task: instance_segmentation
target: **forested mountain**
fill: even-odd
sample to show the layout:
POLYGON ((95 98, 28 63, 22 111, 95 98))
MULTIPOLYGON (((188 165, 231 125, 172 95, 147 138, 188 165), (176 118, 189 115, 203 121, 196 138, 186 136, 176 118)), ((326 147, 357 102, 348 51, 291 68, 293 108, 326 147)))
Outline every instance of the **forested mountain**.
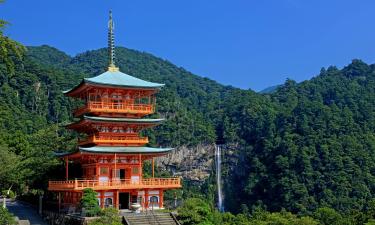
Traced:
MULTIPOLYGON (((299 83, 289 80, 272 93, 262 94, 221 85, 214 81, 197 76, 164 60, 149 54, 118 47, 116 53, 121 71, 143 79, 167 84, 158 95, 158 116, 168 118, 166 123, 148 132, 154 145, 177 147, 181 145, 194 146, 200 143, 218 143, 236 147, 231 160, 226 162, 225 191, 227 208, 234 212, 251 210, 257 206, 272 211, 278 211, 284 208, 295 213, 310 214, 320 207, 331 207, 343 212, 368 210, 375 194, 375 66, 366 64, 359 60, 355 60, 343 69, 332 67, 322 69, 319 75, 308 81, 299 83)), ((105 71, 107 64, 107 49, 90 51, 71 57, 51 46, 29 47, 24 59, 16 64, 15 74, 10 75, 4 66, 0 67, 0 112, 1 116, 0 139, 2 144, 1 153, 6 157, 2 159, 8 171, 17 170, 16 178, 0 170, 0 185, 7 186, 12 184, 21 191, 26 184, 31 188, 41 188, 59 163, 53 159, 52 152, 58 150, 71 150, 75 143, 75 135, 65 131, 62 125, 72 120, 70 113, 77 103, 63 96, 61 92, 79 83, 80 78, 94 76, 105 71)))
POLYGON ((232 183, 232 190, 228 191, 229 200, 246 203, 250 207, 258 204, 266 207, 270 210, 279 210, 283 208, 296 212, 308 213, 320 206, 330 206, 342 211, 363 210, 374 197, 375 123, 375 73, 373 65, 368 65, 358 60, 354 60, 351 64, 341 70, 334 67, 322 70, 319 76, 299 84, 289 80, 276 92, 265 97, 272 103, 271 107, 262 105, 257 108, 253 106, 245 106, 239 109, 246 113, 232 115, 230 124, 238 128, 236 133, 244 143, 245 149, 239 154, 243 156, 239 163, 243 170, 233 170, 232 183))

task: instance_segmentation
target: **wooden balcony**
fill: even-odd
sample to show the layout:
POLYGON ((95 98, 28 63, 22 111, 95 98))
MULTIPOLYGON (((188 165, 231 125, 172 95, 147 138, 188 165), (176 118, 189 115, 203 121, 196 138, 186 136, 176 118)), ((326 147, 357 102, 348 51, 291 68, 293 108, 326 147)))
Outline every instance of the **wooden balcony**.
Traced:
POLYGON ((125 146, 142 146, 148 143, 149 142, 148 137, 131 136, 127 136, 123 134, 120 134, 112 133, 110 134, 102 134, 89 136, 87 139, 83 140, 79 140, 79 145, 95 144, 98 145, 106 145, 125 146))
POLYGON ((78 191, 82 190, 86 188, 91 188, 94 190, 132 189, 156 188, 167 189, 173 189, 182 187, 181 182, 181 178, 177 177, 172 178, 145 178, 138 181, 127 179, 114 179, 106 181, 92 180, 82 180, 78 179, 65 181, 49 181, 48 190, 53 191, 62 191, 73 190, 78 191))
POLYGON ((105 113, 126 114, 131 114, 146 115, 154 113, 155 109, 154 104, 127 104, 123 103, 103 102, 97 102, 91 101, 86 103, 86 105, 74 111, 74 116, 77 117, 86 113, 91 113, 96 114, 105 113))

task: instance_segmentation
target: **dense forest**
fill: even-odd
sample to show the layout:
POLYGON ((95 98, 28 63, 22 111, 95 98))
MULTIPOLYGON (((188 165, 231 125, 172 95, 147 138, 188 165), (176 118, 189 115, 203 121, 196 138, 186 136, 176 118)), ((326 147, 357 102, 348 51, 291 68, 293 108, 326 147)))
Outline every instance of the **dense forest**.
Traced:
MULTIPOLYGON (((207 78, 200 77, 150 54, 120 47, 116 49, 120 70, 143 79, 167 84, 158 95, 157 116, 166 118, 167 122, 146 132, 154 146, 194 146, 200 143, 210 144, 219 143, 234 149, 234 157, 225 163, 225 202, 227 210, 238 215, 226 214, 217 216, 210 206, 198 199, 189 199, 180 214, 184 224, 211 224, 218 220, 223 224, 247 224, 250 220, 254 224, 267 224, 260 221, 276 219, 295 222, 277 224, 334 224, 332 221, 342 221, 336 224, 371 224, 374 217, 375 181, 375 66, 356 60, 341 70, 333 66, 321 69, 320 74, 310 80, 300 83, 291 80, 267 93, 257 93, 219 84, 207 78), (202 219, 194 222, 191 218, 202 219), (195 213, 193 217, 186 212, 195 213)), ((79 83, 80 79, 97 75, 105 70, 108 61, 106 49, 90 51, 72 57, 52 47, 44 46, 26 48, 1 34, 0 64, 0 162, 2 166, 0 172, 0 186, 4 189, 10 188, 18 193, 35 193, 45 189, 49 178, 56 178, 63 167, 54 156, 54 152, 73 150, 76 142, 76 134, 66 131, 64 125, 73 120, 70 113, 79 103, 63 96, 62 92, 79 83)), ((207 195, 190 193, 188 197, 195 196, 211 199, 210 195, 215 187, 209 183, 196 190, 207 195)))

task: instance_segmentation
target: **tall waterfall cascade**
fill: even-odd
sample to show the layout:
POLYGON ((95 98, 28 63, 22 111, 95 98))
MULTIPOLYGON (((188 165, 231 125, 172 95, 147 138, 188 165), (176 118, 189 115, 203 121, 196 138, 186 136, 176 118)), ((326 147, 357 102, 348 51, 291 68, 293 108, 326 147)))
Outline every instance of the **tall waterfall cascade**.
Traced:
POLYGON ((222 164, 221 155, 221 147, 220 145, 216 145, 215 152, 215 157, 216 173, 217 191, 218 198, 217 206, 219 211, 222 212, 224 211, 224 207, 222 190, 221 171, 221 162, 222 164))

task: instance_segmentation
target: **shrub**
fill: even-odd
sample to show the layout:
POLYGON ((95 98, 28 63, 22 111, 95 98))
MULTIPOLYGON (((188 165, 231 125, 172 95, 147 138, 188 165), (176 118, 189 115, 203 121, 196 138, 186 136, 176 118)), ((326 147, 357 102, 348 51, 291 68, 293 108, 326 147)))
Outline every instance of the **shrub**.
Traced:
POLYGON ((4 209, 1 205, 0 207, 0 224, 3 225, 15 225, 16 223, 15 219, 11 213, 9 213, 9 212, 5 207, 4 209))
POLYGON ((98 204, 97 196, 97 192, 90 188, 87 188, 83 190, 83 194, 80 204, 86 215, 84 216, 89 216, 89 217, 98 215, 99 211, 100 213, 100 208, 98 204))

